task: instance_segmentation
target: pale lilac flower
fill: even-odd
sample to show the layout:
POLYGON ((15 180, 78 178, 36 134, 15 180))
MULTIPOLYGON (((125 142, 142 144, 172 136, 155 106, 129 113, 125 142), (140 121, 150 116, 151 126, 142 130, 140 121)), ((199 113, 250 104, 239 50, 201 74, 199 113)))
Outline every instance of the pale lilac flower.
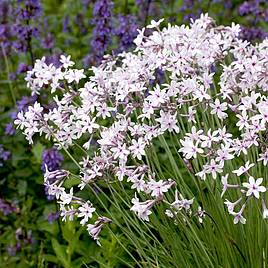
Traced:
POLYGON ((83 205, 78 208, 79 212, 77 215, 77 217, 83 217, 83 218, 80 222, 81 225, 85 225, 85 224, 88 220, 88 219, 92 218, 93 211, 94 213, 96 209, 93 207, 92 203, 91 203, 88 201, 83 204, 83 205))
POLYGON ((230 144, 221 144, 221 148, 217 150, 217 156, 215 160, 218 162, 223 163, 224 163, 224 161, 230 160, 234 158, 234 156, 235 155, 231 154, 232 150, 230 147, 230 144))
POLYGON ((211 97, 207 92, 205 89, 206 88, 202 85, 203 86, 200 86, 197 90, 193 92, 194 98, 194 99, 198 99, 199 102, 202 102, 204 100, 210 100, 211 98, 211 97))
POLYGON ((108 107, 106 103, 102 103, 101 105, 96 108, 97 112, 98 112, 96 116, 98 117, 102 117, 104 119, 108 118, 106 117, 111 117, 111 112, 114 111, 114 108, 108 107))
POLYGON ((161 118, 156 119, 156 121, 160 123, 161 127, 161 130, 164 131, 168 130, 170 132, 174 130, 177 133, 179 133, 180 130, 178 126, 177 125, 177 121, 176 116, 177 118, 177 113, 176 113, 173 115, 170 114, 170 112, 166 113, 165 112, 161 110, 160 113, 161 118))
POLYGON ((196 176, 200 177, 201 180, 206 180, 206 174, 207 174, 205 169, 204 169, 200 171, 195 174, 196 176))
POLYGON ((175 182, 170 179, 168 181, 164 181, 162 180, 156 181, 152 179, 150 179, 150 181, 148 183, 148 188, 149 188, 151 192, 151 196, 154 197, 158 198, 163 196, 163 193, 167 192, 171 186, 175 184, 175 182))
POLYGON ((45 184, 47 182, 54 182, 59 180, 59 181, 63 179, 64 178, 68 177, 70 173, 68 172, 70 171, 62 170, 64 169, 58 170, 49 171, 48 167, 47 166, 46 164, 45 166, 44 180, 45 184))
POLYGON ((92 118, 88 116, 82 116, 80 121, 77 123, 77 127, 82 129, 80 130, 84 133, 89 132, 87 133, 92 134, 94 130, 98 129, 100 126, 96 123, 95 122, 96 118, 92 118))
POLYGON ((165 102, 166 98, 166 93, 164 89, 161 89, 159 85, 155 85, 157 86, 153 89, 155 90, 149 91, 149 95, 150 94, 147 98, 147 100, 149 100, 151 102, 152 106, 156 107, 161 104, 165 102))
POLYGON ((241 115, 239 114, 235 115, 239 118, 239 120, 236 124, 239 128, 239 130, 242 130, 244 128, 248 128, 249 126, 249 120, 246 110, 243 110, 241 115))
POLYGON ((161 19, 157 21, 151 20, 151 21, 150 25, 145 26, 148 28, 157 28, 164 20, 165 19, 161 19))
POLYGON ((190 210, 191 206, 193 203, 194 198, 190 199, 185 199, 180 193, 179 195, 177 189, 175 192, 175 201, 170 205, 173 207, 178 210, 185 209, 186 211, 190 210))
POLYGON ((202 148, 209 148, 213 145, 212 144, 219 141, 218 132, 217 130, 216 130, 212 132, 212 131, 210 128, 207 133, 207 135, 204 135, 206 134, 200 136, 201 140, 202 140, 201 145, 202 148))
POLYGON ((264 153, 260 154, 260 158, 256 161, 263 161, 263 165, 266 166, 268 162, 268 149, 266 149, 266 151, 264 153))
POLYGON ((61 193, 60 198, 60 203, 64 205, 67 205, 71 203, 73 198, 73 187, 71 188, 69 193, 67 193, 64 191, 61 193))
POLYGON ((99 234, 103 227, 105 223, 110 223, 112 220, 106 217, 99 217, 95 222, 94 224, 88 224, 87 227, 87 231, 88 231, 90 236, 96 241, 99 246, 101 246, 100 242, 99 241, 99 234))
POLYGON ((244 224, 246 223, 246 219, 244 218, 242 214, 244 210, 245 206, 245 203, 241 208, 239 212, 233 212, 233 211, 229 213, 232 214, 234 217, 234 224, 236 224, 240 222, 240 223, 244 224))
POLYGON ((221 182, 223 186, 222 193, 221 192, 221 197, 222 197, 228 188, 237 188, 240 186, 238 185, 228 184, 228 180, 227 182, 229 174, 224 175, 226 176, 222 176, 221 181, 221 182))
POLYGON ((232 213, 233 212, 236 205, 238 204, 242 201, 242 197, 240 198, 236 201, 235 202, 231 202, 228 200, 226 198, 224 203, 227 207, 229 213, 232 213))
POLYGON ((113 153, 115 159, 119 158, 120 159, 124 159, 129 155, 130 151, 127 149, 126 148, 126 144, 120 144, 120 143, 116 146, 118 147, 114 147, 110 149, 113 153))
POLYGON ((228 188, 228 182, 227 182, 229 174, 224 175, 226 176, 222 176, 221 180, 222 186, 223 184, 223 189, 221 194, 221 198, 222 197, 228 188))
POLYGON ((84 70, 83 69, 81 70, 73 69, 73 70, 71 69, 66 72, 65 76, 64 76, 68 83, 72 83, 74 81, 77 83, 79 83, 80 80, 86 77, 84 74, 84 70))
POLYGON ((250 165, 250 163, 248 160, 245 164, 245 166, 241 166, 239 169, 232 171, 232 172, 238 176, 240 176, 245 173, 252 167, 256 164, 252 163, 250 165))
POLYGON ((230 146, 230 144, 232 140, 232 135, 231 133, 227 133, 226 131, 226 127, 225 125, 222 129, 218 129, 218 136, 219 140, 222 140, 226 145, 230 146))
POLYGON ((200 141, 202 140, 200 138, 203 133, 203 130, 201 129, 197 131, 196 127, 194 126, 192 126, 191 131, 191 133, 186 133, 186 137, 187 135, 191 140, 199 142, 200 141))
POLYGON ((262 199, 262 204, 263 212, 262 216, 263 214, 263 219, 268 219, 268 210, 265 203, 264 199, 262 199))
POLYGON ((249 178, 249 182, 247 183, 243 183, 243 186, 247 188, 248 188, 246 195, 246 196, 250 196, 253 195, 257 198, 259 198, 259 193, 262 192, 266 192, 266 187, 260 186, 261 182, 262 184, 263 178, 258 178, 255 182, 255 180, 251 175, 249 178))
POLYGON ((145 221, 149 221, 149 217, 148 216, 153 213, 150 210, 154 205, 157 201, 158 200, 148 200, 144 202, 140 202, 136 196, 135 194, 135 198, 133 198, 131 202, 132 202, 133 206, 129 209, 135 212, 138 216, 141 219, 145 221))
POLYGON ((211 109, 212 107, 211 114, 217 114, 218 118, 221 119, 221 120, 226 118, 227 117, 227 113, 223 112, 226 111, 228 107, 227 108, 227 103, 221 103, 219 99, 217 98, 214 103, 211 103, 210 105, 211 109))
POLYGON ((189 138, 185 138, 185 140, 180 140, 181 144, 182 144, 182 148, 180 149, 179 150, 180 153, 181 151, 186 159, 196 158, 197 156, 197 154, 201 154, 205 151, 203 149, 198 147, 198 142, 197 142, 194 144, 193 140, 189 138))
POLYGON ((62 217, 62 221, 67 221, 67 217, 70 221, 73 221, 74 220, 74 216, 75 216, 77 212, 77 208, 76 210, 73 206, 68 206, 66 207, 62 204, 60 204, 60 209, 61 213, 60 216, 62 217))
POLYGON ((132 145, 128 148, 133 156, 139 160, 141 160, 143 155, 145 155, 145 147, 146 145, 143 139, 144 138, 139 138, 138 141, 137 141, 133 139, 132 141, 132 145))
POLYGON ((200 206, 198 208, 197 215, 199 223, 201 223, 202 224, 204 219, 206 215, 205 209, 204 211, 200 206))
POLYGON ((204 169, 207 174, 211 174, 213 179, 216 179, 217 175, 217 173, 221 173, 223 172, 223 168, 224 164, 222 162, 218 163, 217 164, 213 158, 210 162, 210 163, 204 165, 204 169))
POLYGON ((239 222, 243 224, 247 223, 246 222, 246 220, 241 213, 237 212, 239 213, 231 213, 235 216, 234 219, 234 224, 237 224, 239 222))
POLYGON ((188 115, 188 120, 191 122, 196 123, 195 117, 196 111, 197 110, 193 109, 193 107, 189 107, 187 117, 188 115))
MULTIPOLYGON (((75 162, 79 168, 80 190, 90 183, 112 183, 116 177, 124 186, 133 189, 133 195, 140 193, 143 199, 133 198, 131 208, 141 219, 148 221, 154 205, 163 201, 163 206, 167 204, 166 193, 174 183, 161 177, 153 173, 154 167, 153 160, 147 153, 146 146, 158 146, 159 138, 167 141, 167 148, 172 145, 171 154, 177 149, 183 156, 183 163, 189 171, 204 180, 208 177, 216 178, 219 173, 226 172, 226 160, 233 166, 233 173, 239 176, 245 173, 255 164, 247 162, 245 166, 239 167, 242 158, 252 159, 252 149, 260 153, 257 172, 268 163, 266 155, 266 127, 268 120, 267 39, 258 44, 249 44, 238 40, 239 25, 217 27, 207 14, 192 22, 189 26, 169 26, 161 30, 157 21, 148 26, 154 28, 148 34, 142 29, 135 40, 136 47, 134 52, 124 52, 117 56, 107 54, 99 66, 90 68, 90 77, 85 79, 84 69, 74 69, 70 57, 62 56, 60 68, 52 63, 48 65, 46 59, 37 60, 32 69, 27 72, 26 81, 33 95, 50 92, 56 105, 53 108, 42 106, 37 102, 26 110, 20 111, 15 122, 23 131, 29 143, 33 143, 33 136, 37 134, 43 136, 55 145, 57 149, 67 149, 73 146, 82 146, 88 153, 81 163, 75 162), (220 120, 227 118, 227 112, 236 120, 234 130, 227 120, 225 128, 220 120), (167 77, 166 81, 156 80, 159 70, 167 77), (231 59, 226 66, 225 58, 231 59), (217 82, 217 91, 212 85, 217 82), (214 122, 218 129, 214 129, 214 122), (172 142, 178 140, 179 144, 172 142), (142 163, 143 157, 146 162, 142 163)), ((61 207, 61 212, 64 219, 80 216, 82 225, 92 216, 93 204, 81 209, 87 201, 75 196, 74 189, 69 192, 64 186, 68 173, 60 170, 53 172, 46 170, 44 177, 48 192, 55 195, 61 207)), ((255 197, 265 189, 256 182, 245 184, 229 184, 225 175, 222 179, 223 189, 222 195, 230 188, 242 188, 238 201, 233 203, 225 201, 229 211, 233 213, 235 205, 245 198, 243 192, 255 197)), ((179 196, 169 208, 174 215, 184 208, 189 215, 192 201, 179 196)), ((89 233, 97 240, 103 221, 99 218, 94 225, 88 225, 89 233)), ((235 222, 244 221, 242 213, 235 213, 235 222)), ((106 5, 104 12, 110 19, 110 5, 106 5)), ((206 213, 200 208, 198 214, 201 220, 206 213)), ((98 12, 102 5, 100 0, 95 7, 98 12)), ((98 60, 102 59, 103 45, 98 60)), ((106 44, 109 38, 100 43, 106 44)), ((252 202, 257 200, 245 197, 252 202)), ((180 155, 175 158, 180 162, 180 155)))
POLYGON ((147 187, 147 185, 144 179, 142 178, 145 176, 141 176, 141 178, 139 178, 139 175, 133 175, 129 177, 127 181, 130 181, 132 184, 131 189, 136 189, 138 193, 139 192, 146 191, 147 187))
POLYGON ((60 61, 62 64, 62 66, 66 69, 73 66, 74 64, 74 62, 70 60, 71 58, 71 57, 69 54, 67 57, 63 55, 60 56, 60 61))

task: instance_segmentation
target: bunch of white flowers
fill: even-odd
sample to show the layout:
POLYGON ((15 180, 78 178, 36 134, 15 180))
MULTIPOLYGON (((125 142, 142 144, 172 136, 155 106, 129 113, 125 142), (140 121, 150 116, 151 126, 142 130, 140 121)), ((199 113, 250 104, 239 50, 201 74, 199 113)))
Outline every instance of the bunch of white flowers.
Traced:
MULTIPOLYGON (((147 28, 153 29, 149 37, 142 28, 135 40, 136 48, 133 53, 123 53, 116 57, 107 56, 100 66, 90 68, 93 74, 87 79, 83 70, 72 69, 73 63, 69 57, 61 56, 61 67, 46 64, 44 58, 37 61, 33 69, 28 72, 26 80, 33 93, 50 88, 57 107, 45 112, 38 102, 26 112, 20 112, 16 123, 22 130, 31 144, 34 133, 45 134, 46 139, 51 139, 58 147, 66 150, 80 142, 85 151, 96 148, 93 157, 86 156, 81 163, 76 162, 80 169, 80 179, 79 190, 108 176, 130 184, 135 193, 131 209, 142 219, 148 221, 153 207, 161 202, 167 206, 166 215, 173 218, 183 209, 186 213, 198 216, 201 223, 206 213, 199 207, 195 214, 190 210, 194 199, 185 199, 176 192, 175 201, 170 204, 165 198, 165 193, 176 186, 175 179, 159 180, 157 174, 153 173, 146 153, 155 138, 173 134, 180 142, 175 145, 194 175, 204 180, 209 176, 215 180, 221 176, 223 187, 222 196, 228 189, 238 189, 241 196, 234 202, 226 201, 228 212, 234 216, 234 223, 246 221, 242 214, 251 199, 261 198, 266 218, 267 212, 262 193, 266 191, 266 179, 253 177, 250 169, 263 170, 268 161, 268 101, 267 97, 268 83, 268 39, 256 45, 238 40, 239 26, 234 24, 230 27, 217 26, 207 14, 192 22, 190 26, 168 26, 160 30, 160 22, 153 21, 147 28), (156 73, 159 69, 165 74, 165 80, 162 84, 156 80, 156 73), (200 165, 196 165, 193 159, 199 159, 200 165), (97 140, 97 145, 91 146, 93 140, 97 140), (235 213, 235 208, 240 204, 240 209, 235 213), (136 196, 142 194, 142 201, 136 196), (245 181, 240 183, 239 177, 245 181)), ((51 172, 47 170, 44 178, 50 193, 55 195, 60 205, 63 218, 82 217, 81 224, 86 224, 95 211, 92 203, 75 196, 72 189, 67 193, 62 183, 70 174, 66 171, 51 172)), ((104 223, 110 222, 109 218, 99 217, 94 225, 87 224, 89 232, 94 239, 98 239, 98 234, 104 223)))

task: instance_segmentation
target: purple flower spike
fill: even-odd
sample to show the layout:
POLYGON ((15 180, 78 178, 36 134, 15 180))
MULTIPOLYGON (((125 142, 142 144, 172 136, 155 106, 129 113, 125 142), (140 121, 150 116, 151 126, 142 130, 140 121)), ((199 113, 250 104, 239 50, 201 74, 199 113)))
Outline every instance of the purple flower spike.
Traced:
POLYGON ((53 212, 49 214, 47 220, 48 218, 48 222, 52 224, 53 222, 57 220, 60 216, 60 212, 53 212))
POLYGON ((14 204, 6 202, 4 199, 0 198, 0 210, 4 215, 8 215, 12 213, 17 211, 17 207, 14 204))
POLYGON ((251 13, 255 13, 254 14, 258 12, 259 7, 257 6, 259 6, 257 2, 258 1, 245 1, 241 6, 240 4, 239 11, 240 15, 243 16, 251 13))
POLYGON ((43 40, 42 40, 41 44, 44 49, 52 49, 54 45, 54 36, 50 33, 49 32, 43 40))
POLYGON ((17 102, 17 108, 19 112, 22 111, 26 111, 28 108, 28 106, 33 105, 37 99, 37 95, 33 95, 31 96, 24 96, 18 101, 17 102))
POLYGON ((15 134, 15 130, 14 126, 12 122, 11 122, 7 124, 6 123, 5 130, 5 134, 11 136, 13 136, 15 134))
POLYGON ((53 148, 45 150, 44 151, 42 156, 43 162, 41 168, 44 173, 46 169, 45 166, 47 166, 47 169, 50 171, 54 171, 60 168, 61 164, 63 160, 64 159, 62 154, 57 150, 53 148))
POLYGON ((136 17, 132 15, 128 15, 124 16, 125 15, 119 15, 118 18, 118 26, 115 28, 113 33, 119 38, 119 49, 118 47, 119 52, 129 49, 133 44, 133 41, 136 37, 138 33, 137 30, 139 27, 139 25, 136 17))
POLYGON ((112 14, 113 2, 109 0, 99 0, 95 2, 93 9, 93 16, 94 18, 91 23, 95 26, 93 30, 93 36, 91 42, 91 46, 93 53, 85 57, 84 62, 86 66, 99 64, 101 61, 105 52, 110 44, 112 39, 111 32, 112 34, 112 14))
POLYGON ((6 150, 4 150, 3 145, 0 144, 0 167, 3 166, 3 162, 7 161, 11 156, 11 152, 6 150))

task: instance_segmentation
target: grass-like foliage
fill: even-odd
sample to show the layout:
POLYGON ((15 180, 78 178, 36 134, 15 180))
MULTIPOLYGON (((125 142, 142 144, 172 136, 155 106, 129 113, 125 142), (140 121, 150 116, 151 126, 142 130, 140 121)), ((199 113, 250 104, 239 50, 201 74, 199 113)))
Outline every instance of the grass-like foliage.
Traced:
POLYGON ((120 262, 127 267, 265 267, 268 251, 266 239, 268 228, 266 220, 268 213, 266 203, 268 150, 267 145, 268 103, 267 95, 268 86, 268 39, 256 45, 239 39, 240 25, 219 26, 206 14, 189 25, 160 27, 163 20, 153 21, 140 31, 134 42, 136 46, 133 52, 124 52, 116 56, 107 55, 99 67, 92 67, 86 75, 84 69, 75 69, 70 57, 62 55, 59 66, 48 65, 45 58, 36 61, 33 69, 27 72, 26 81, 33 94, 39 94, 45 91, 53 97, 55 104, 52 108, 43 106, 37 101, 25 111, 19 113, 15 122, 32 145, 35 134, 39 134, 50 140, 72 160, 75 166, 67 169, 50 170, 47 165, 44 177, 44 182, 49 194, 56 197, 63 221, 78 221, 99 246, 106 243, 101 233, 108 231, 132 261, 127 261, 119 256, 120 262))

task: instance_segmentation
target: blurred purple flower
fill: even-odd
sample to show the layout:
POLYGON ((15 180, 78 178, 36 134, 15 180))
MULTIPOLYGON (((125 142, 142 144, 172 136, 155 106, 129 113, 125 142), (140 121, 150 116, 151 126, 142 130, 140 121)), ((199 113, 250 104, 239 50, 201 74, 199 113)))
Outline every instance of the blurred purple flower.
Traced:
POLYGON ((52 223, 57 220, 60 216, 60 212, 53 212, 49 214, 47 218, 48 222, 51 223, 52 223))
POLYGON ((264 31, 262 28, 256 27, 241 27, 240 38, 244 40, 251 41, 264 40, 262 39, 268 38, 268 32, 264 31))
POLYGON ((84 58, 84 63, 86 67, 90 65, 95 65, 100 63, 102 59, 104 54, 111 42, 112 38, 112 16, 113 2, 109 0, 97 0, 94 5, 93 10, 93 15, 92 24, 94 25, 91 42, 91 47, 92 53, 88 55, 84 58))
POLYGON ((28 230, 27 233, 25 229, 24 231, 21 227, 17 229, 15 233, 16 244, 14 245, 9 245, 7 248, 7 253, 11 256, 15 256, 17 252, 20 252, 24 246, 32 245, 35 241, 32 234, 32 230, 28 230))
POLYGON ((61 64, 60 61, 60 57, 61 53, 55 53, 51 55, 46 55, 46 64, 52 64, 56 67, 58 68, 61 64))
POLYGON ((7 150, 4 149, 2 144, 0 144, 0 167, 3 166, 3 162, 8 161, 11 156, 11 152, 7 150))
POLYGON ((16 73, 16 74, 20 74, 25 73, 30 69, 30 66, 24 63, 19 63, 16 73))
POLYGON ((220 0, 223 1, 224 8, 228 10, 229 8, 229 10, 233 8, 233 4, 232 0, 220 0))
MULTIPOLYGON (((0 3, 0 40, 1 46, 2 44, 5 49, 5 53, 8 55, 11 47, 11 39, 12 35, 11 32, 11 28, 9 22, 12 11, 9 1, 5 0, 1 0, 0 3)), ((0 52, 0 56, 1 54, 3 52, 0 52)))
POLYGON ((65 32, 69 32, 70 30, 70 20, 69 15, 67 15, 63 17, 62 20, 62 31, 65 32))
POLYGON ((193 0, 184 0, 183 3, 184 4, 180 7, 180 11, 188 11, 194 8, 194 5, 195 1, 193 0))
POLYGON ((14 126, 12 122, 10 122, 6 124, 5 129, 5 134, 11 136, 13 136, 15 134, 15 130, 14 126))
POLYGON ((15 256, 17 252, 16 246, 10 245, 8 245, 6 250, 7 250, 8 255, 11 256, 15 256))
POLYGON ((161 17, 165 14, 161 14, 160 15, 161 11, 159 8, 159 4, 167 1, 160 1, 160 3, 156 0, 137 0, 135 1, 137 8, 138 6, 138 12, 139 21, 140 21, 144 24, 145 24, 150 16, 155 18, 153 19, 156 19, 161 17))
POLYGON ((20 52, 26 52, 30 49, 29 46, 29 42, 31 41, 32 37, 38 37, 38 30, 36 27, 29 25, 18 24, 14 24, 12 29, 13 35, 16 39, 13 43, 13 45, 14 49, 20 52))
POLYGON ((28 108, 28 106, 33 105, 37 99, 38 96, 37 95, 34 95, 30 96, 24 96, 18 101, 17 102, 17 108, 19 112, 22 111, 26 111, 28 108))
POLYGON ((92 2, 92 0, 82 0, 83 6, 86 10, 92 2))
POLYGON ((258 2, 260 1, 245 1, 244 3, 240 5, 239 10, 239 14, 242 16, 252 13, 255 14, 257 14, 259 10, 259 6, 258 2))
POLYGON ((8 215, 12 213, 17 211, 17 207, 13 204, 5 201, 4 199, 0 198, 0 210, 4 215, 8 215))
POLYGON ((183 20, 187 22, 191 20, 191 19, 195 20, 196 19, 200 16, 201 12, 200 10, 198 13, 193 13, 185 14, 183 18, 183 20))
POLYGON ((16 10, 13 11, 16 19, 12 26, 12 33, 15 40, 13 43, 13 47, 20 52, 26 52, 31 50, 31 41, 32 37, 38 37, 38 27, 31 25, 31 21, 36 21, 40 16, 42 11, 41 8, 41 4, 39 0, 17 0, 16 10))
POLYGON ((41 45, 44 49, 48 49, 48 50, 53 48, 54 44, 54 35, 53 37, 52 33, 48 33, 43 40, 42 39, 41 45))
POLYGON ((53 148, 51 148, 43 151, 42 158, 43 161, 41 167, 41 168, 44 173, 46 169, 45 167, 46 165, 49 171, 54 171, 60 168, 63 160, 64 160, 63 156, 57 149, 53 148))
POLYGON ((17 0, 18 5, 19 3, 19 7, 17 10, 18 19, 21 20, 26 20, 26 21, 40 16, 41 14, 42 9, 41 8, 41 4, 39 0, 17 0))
POLYGON ((180 12, 182 12, 184 14, 183 19, 183 21, 188 22, 192 19, 194 19, 194 20, 198 18, 202 12, 201 6, 197 5, 201 2, 200 1, 190 0, 184 0, 183 3, 183 4, 180 8, 180 12))
POLYGON ((133 45, 133 41, 137 35, 138 34, 137 30, 139 26, 137 19, 134 15, 123 15, 119 14, 117 20, 117 27, 114 28, 113 33, 113 34, 119 38, 119 44, 118 51, 120 52, 126 50, 127 50, 133 45))
POLYGON ((80 12, 78 12, 75 17, 74 21, 77 26, 78 26, 80 34, 85 34, 87 32, 87 28, 85 24, 84 23, 84 14, 80 12))

